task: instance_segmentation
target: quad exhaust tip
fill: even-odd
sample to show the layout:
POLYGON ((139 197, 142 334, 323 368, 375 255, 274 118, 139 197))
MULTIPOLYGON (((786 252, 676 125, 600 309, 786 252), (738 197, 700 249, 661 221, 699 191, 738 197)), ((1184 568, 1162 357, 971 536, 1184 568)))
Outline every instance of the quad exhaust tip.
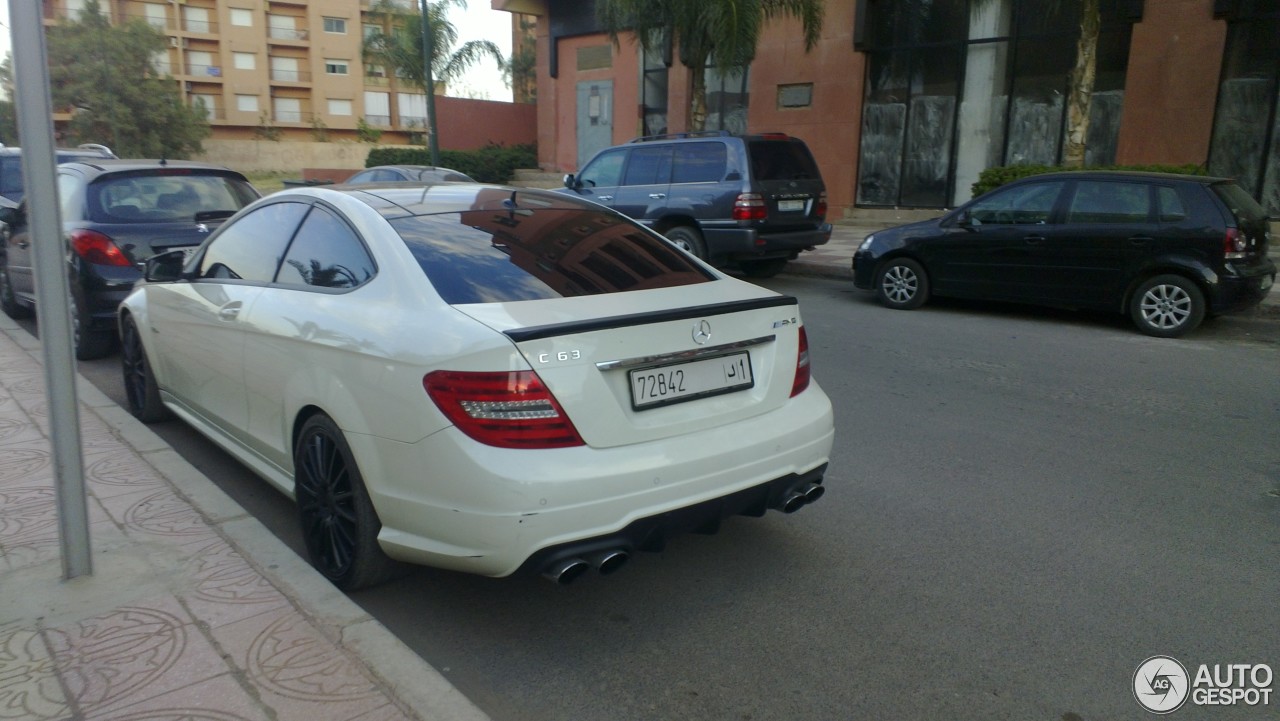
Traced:
POLYGON ((792 488, 786 492, 773 504, 774 508, 788 514, 793 513, 808 504, 816 501, 824 495, 825 489, 822 485, 810 482, 792 488))
POLYGON ((550 565, 541 575, 559 585, 568 585, 588 571, 593 568, 602 576, 610 575, 622 567, 629 559, 629 553, 622 549, 613 549, 593 554, 586 559, 579 557, 572 557, 558 561, 550 565))

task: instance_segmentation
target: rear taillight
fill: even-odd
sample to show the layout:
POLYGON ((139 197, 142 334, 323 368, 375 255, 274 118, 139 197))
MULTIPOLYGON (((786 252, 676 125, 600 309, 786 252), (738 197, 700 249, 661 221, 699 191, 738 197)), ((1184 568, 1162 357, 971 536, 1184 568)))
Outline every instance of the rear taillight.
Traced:
POLYGON ((1246 257, 1247 242, 1240 232, 1238 228, 1228 228, 1224 238, 1224 257, 1227 259, 1241 259, 1246 257))
POLYGON ((821 191, 817 200, 816 215, 821 220, 825 220, 828 209, 827 198, 827 194, 825 191, 821 191))
POLYGON ((75 253, 91 264, 113 266, 129 266, 133 264, 107 235, 91 230, 80 229, 70 232, 70 244, 75 253))
POLYGON ((767 210, 763 196, 756 193, 743 193, 738 195, 734 203, 732 214, 733 220, 765 220, 767 216, 767 210))
POLYGON ((799 344, 793 385, 790 396, 795 397, 809 386, 811 377, 809 346, 805 329, 802 325, 799 329, 799 344))
POLYGON ((581 446, 584 442, 551 393, 534 371, 493 372, 436 371, 424 376, 423 384, 430 397, 450 421, 466 435, 484 444, 498 447, 527 449, 581 446))

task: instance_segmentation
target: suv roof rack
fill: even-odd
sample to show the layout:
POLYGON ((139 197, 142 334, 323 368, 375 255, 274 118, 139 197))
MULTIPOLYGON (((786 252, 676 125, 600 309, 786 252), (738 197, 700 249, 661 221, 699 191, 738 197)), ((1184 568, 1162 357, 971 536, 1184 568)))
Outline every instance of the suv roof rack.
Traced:
POLYGON ((696 131, 658 135, 644 136, 635 138, 628 142, 633 143, 664 140, 706 137, 731 137, 733 134, 726 130, 708 130, 704 131, 696 131))

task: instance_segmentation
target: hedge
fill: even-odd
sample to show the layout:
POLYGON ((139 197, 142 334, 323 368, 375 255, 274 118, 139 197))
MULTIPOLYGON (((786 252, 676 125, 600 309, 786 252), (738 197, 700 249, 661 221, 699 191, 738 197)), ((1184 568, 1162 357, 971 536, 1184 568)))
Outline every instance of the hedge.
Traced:
POLYGON ((1025 177, 1052 172, 1076 170, 1119 170, 1168 173, 1189 175, 1204 174, 1203 166, 1191 164, 1179 165, 1168 165, 1154 164, 1150 165, 1100 166, 1082 168, 1070 168, 1059 166, 1031 165, 999 166, 986 169, 980 174, 978 179, 971 187, 973 197, 977 197, 1003 185, 1025 177))
MULTIPOLYGON (((464 173, 479 182, 490 183, 508 183, 517 168, 537 168, 536 145, 526 145, 506 146, 492 144, 470 151, 440 150, 440 165, 464 173)), ((385 165, 432 165, 430 151, 426 148, 379 147, 371 150, 366 161, 366 167, 385 165)))

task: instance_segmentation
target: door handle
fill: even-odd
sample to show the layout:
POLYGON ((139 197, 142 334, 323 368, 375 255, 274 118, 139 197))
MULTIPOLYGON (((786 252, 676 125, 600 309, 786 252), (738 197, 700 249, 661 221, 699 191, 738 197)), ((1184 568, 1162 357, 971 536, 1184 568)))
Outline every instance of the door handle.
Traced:
POLYGON ((662 193, 650 193, 648 197, 652 199, 659 200, 666 198, 666 194, 662 193))
POLYGON ((599 200, 604 201, 609 201, 613 199, 613 195, 600 195, 598 196, 597 196, 599 200))
POLYGON ((1045 236, 1039 235, 1029 235, 1024 237, 1025 242, 1030 245, 1036 245, 1041 243, 1045 241, 1045 236))
POLYGON ((1153 241, 1153 238, 1150 236, 1133 236, 1128 239, 1130 244, 1137 245, 1145 245, 1153 241))
POLYGON ((218 318, 225 320, 235 320, 237 317, 241 307, 239 303, 234 303, 220 308, 218 312, 218 318))
POLYGON ((29 247, 29 241, 23 240, 17 243, 18 248, 25 249, 29 247))

